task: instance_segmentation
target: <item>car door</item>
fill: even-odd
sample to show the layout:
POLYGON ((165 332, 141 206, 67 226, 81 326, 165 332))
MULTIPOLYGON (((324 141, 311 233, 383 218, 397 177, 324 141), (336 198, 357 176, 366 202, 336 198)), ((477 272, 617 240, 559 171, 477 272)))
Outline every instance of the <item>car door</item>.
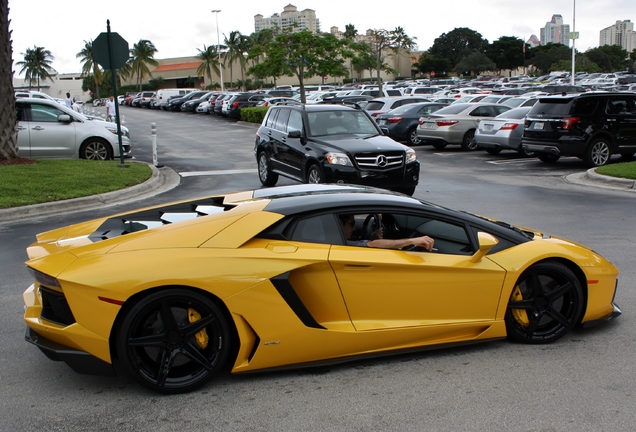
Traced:
POLYGON ((608 98, 606 113, 607 125, 615 137, 615 141, 618 148, 618 152, 628 154, 636 152, 636 97, 627 95, 623 96, 615 96, 608 98))
POLYGON ((76 126, 72 116, 58 108, 48 104, 33 102, 22 105, 23 120, 19 122, 18 144, 20 149, 20 156, 31 157, 77 157, 76 126), (70 116, 71 122, 63 122, 59 120, 61 115, 70 116), (22 147, 28 138, 28 144, 23 148, 28 149, 28 154, 23 153, 22 147), (24 133, 25 129, 29 132, 24 133))
POLYGON ((300 181, 304 180, 303 169, 305 158, 305 146, 303 145, 304 135, 304 128, 302 118, 302 114, 297 110, 285 109, 281 109, 279 115, 276 120, 274 127, 279 134, 279 137, 276 143, 277 147, 278 159, 286 173, 300 181))
MULTIPOLYGON (((428 235, 435 239, 436 252, 396 250, 344 245, 333 245, 329 255, 329 261, 335 273, 353 324, 358 331, 421 326, 429 326, 432 332, 437 335, 441 326, 461 330, 457 325, 489 322, 495 319, 505 273, 502 268, 485 258, 471 263, 472 251, 475 247, 468 230, 462 223, 444 220, 429 215, 393 214, 384 231, 386 237, 397 219, 401 220, 400 224, 413 230, 411 236, 428 235)), ((406 235, 401 228, 395 235, 406 235)), ((384 212, 383 223, 390 218, 384 212)), ((357 225, 363 217, 356 215, 357 225)))

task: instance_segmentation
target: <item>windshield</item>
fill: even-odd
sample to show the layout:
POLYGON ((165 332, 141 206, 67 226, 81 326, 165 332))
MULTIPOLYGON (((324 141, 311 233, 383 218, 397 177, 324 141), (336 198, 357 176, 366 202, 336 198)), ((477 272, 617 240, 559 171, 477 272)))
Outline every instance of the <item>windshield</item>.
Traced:
POLYGON ((311 112, 307 114, 309 125, 309 135, 314 137, 344 134, 350 134, 362 136, 373 136, 379 134, 374 122, 364 112, 355 110, 349 111, 329 111, 311 112))

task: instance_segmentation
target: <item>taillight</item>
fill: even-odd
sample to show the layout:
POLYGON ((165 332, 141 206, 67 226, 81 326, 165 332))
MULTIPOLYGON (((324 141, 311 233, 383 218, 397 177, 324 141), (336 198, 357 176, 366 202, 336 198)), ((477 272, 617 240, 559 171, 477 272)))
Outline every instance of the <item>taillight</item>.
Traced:
POLYGON ((435 123, 439 126, 451 126, 459 122, 457 121, 459 120, 439 120, 435 123))
POLYGON ((239 102, 237 101, 235 101, 232 105, 233 108, 237 108, 239 106, 239 102))
POLYGON ((516 123, 506 123, 499 129, 502 130, 514 130, 519 125, 516 123))
POLYGON ((562 129, 567 130, 569 130, 581 119, 577 117, 567 117, 569 118, 564 118, 561 125, 562 129))
POLYGON ((404 119, 402 118, 404 117, 398 116, 394 117, 390 117, 386 119, 389 123, 397 123, 404 119))
POLYGON ((381 112, 375 112, 377 113, 372 113, 371 115, 372 117, 376 117, 381 114, 384 114, 381 112))

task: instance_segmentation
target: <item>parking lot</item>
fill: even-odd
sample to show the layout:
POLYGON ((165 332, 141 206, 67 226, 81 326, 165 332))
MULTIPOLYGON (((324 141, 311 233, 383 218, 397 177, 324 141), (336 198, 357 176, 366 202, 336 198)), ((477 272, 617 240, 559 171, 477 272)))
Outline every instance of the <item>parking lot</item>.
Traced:
POLYGON ((625 313, 617 321, 594 328, 575 331, 553 344, 534 346, 503 341, 403 355, 318 368, 221 377, 195 393, 160 397, 127 380, 79 375, 63 364, 52 362, 25 341, 21 294, 31 282, 24 265, 25 249, 37 233, 103 215, 172 200, 236 190, 260 188, 253 151, 255 127, 218 117, 123 107, 121 112, 130 131, 135 159, 152 163, 151 122, 157 125, 158 163, 180 174, 181 184, 168 192, 135 202, 43 218, 0 224, 0 249, 3 301, 1 305, 2 341, 2 430, 132 430, 312 431, 316 430, 349 431, 385 430, 486 431, 571 431, 632 430, 636 417, 632 407, 636 388, 634 364, 636 325, 634 321, 636 273, 633 264, 633 251, 636 244, 634 204, 635 193, 570 183, 567 176, 587 170, 578 158, 564 158, 553 166, 505 152, 495 156, 482 152, 465 152, 453 147, 440 151, 424 145, 416 148, 421 167, 421 179, 414 196, 454 208, 496 217, 507 222, 534 228, 585 243, 612 261, 621 271, 616 300, 625 313))

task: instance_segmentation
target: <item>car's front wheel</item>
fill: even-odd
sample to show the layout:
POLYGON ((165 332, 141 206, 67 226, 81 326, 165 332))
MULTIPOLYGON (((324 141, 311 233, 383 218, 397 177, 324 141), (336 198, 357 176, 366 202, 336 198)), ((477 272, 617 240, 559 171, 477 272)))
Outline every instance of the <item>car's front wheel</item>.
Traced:
POLYGON ((113 152, 111 147, 109 143, 103 139, 97 138, 90 138, 81 145, 79 155, 80 159, 99 160, 109 160, 113 159, 113 152))
POLYGON ((611 156, 610 143, 606 138, 597 138, 590 143, 588 147, 584 156, 584 161, 588 167, 596 167, 601 166, 607 164, 611 156))
POLYGON ((526 343, 536 344, 553 342, 563 336, 578 323, 584 308, 584 299, 582 286, 575 274, 564 264, 554 261, 546 261, 533 265, 523 272, 512 291, 505 316, 506 327, 508 337, 514 340, 526 343))
POLYGON ((265 151, 261 151, 258 155, 258 169, 259 179, 264 186, 273 186, 277 183, 278 179, 278 174, 272 172, 270 168, 269 159, 265 151))
POLYGON ((312 164, 309 168, 307 172, 307 183, 313 184, 317 184, 325 182, 321 171, 318 165, 316 164, 312 164))
POLYGON ((211 299, 199 292, 183 289, 169 289, 155 292, 143 298, 126 310, 117 330, 116 343, 118 358, 125 371, 146 387, 161 393, 181 393, 191 391, 207 382, 222 370, 232 351, 231 337, 233 333, 228 320, 223 312, 211 299))

